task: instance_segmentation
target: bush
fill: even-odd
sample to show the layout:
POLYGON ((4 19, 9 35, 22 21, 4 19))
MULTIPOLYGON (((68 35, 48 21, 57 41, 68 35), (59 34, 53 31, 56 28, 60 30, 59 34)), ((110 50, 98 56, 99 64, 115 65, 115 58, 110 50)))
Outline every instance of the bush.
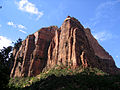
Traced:
POLYGON ((76 69, 72 70, 72 69, 68 67, 60 69, 62 68, 58 66, 56 67, 51 69, 38 75, 39 76, 33 77, 19 78, 11 79, 9 83, 9 87, 20 89, 31 90, 57 90, 55 89, 62 90, 85 90, 89 89, 100 90, 113 90, 120 89, 120 76, 111 76, 107 74, 96 68, 85 68, 79 67, 76 69))

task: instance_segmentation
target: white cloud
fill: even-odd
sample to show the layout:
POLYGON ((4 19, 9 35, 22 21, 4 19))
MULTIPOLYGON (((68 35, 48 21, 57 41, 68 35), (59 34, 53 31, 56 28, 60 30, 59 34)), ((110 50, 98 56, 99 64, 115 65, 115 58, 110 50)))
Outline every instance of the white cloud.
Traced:
POLYGON ((16 28, 16 25, 11 21, 10 21, 6 23, 8 24, 6 25, 12 26, 16 28))
POLYGON ((117 58, 119 58, 118 54, 116 57, 117 58))
POLYGON ((8 22, 7 24, 11 26, 15 25, 12 23, 14 22, 8 22))
POLYGON ((22 30, 18 30, 21 32, 25 34, 26 34, 28 33, 22 30))
POLYGON ((26 27, 20 24, 19 26, 18 24, 18 28, 22 29, 26 29, 26 27))
POLYGON ((12 41, 6 37, 2 36, 0 36, 0 49, 4 48, 2 47, 7 47, 11 45, 12 43, 12 41))
MULTIPOLYGON (((10 21, 10 22, 7 23, 7 25, 11 26, 18 29, 27 29, 24 25, 18 24, 14 24, 14 23, 10 21)), ((23 30, 18 30, 21 32, 25 34, 27 33, 27 32, 23 30)))
POLYGON ((8 24, 6 25, 13 26, 14 28, 25 29, 26 29, 26 27, 20 24, 15 24, 11 21, 10 21, 6 23, 8 24))
POLYGON ((43 14, 43 12, 39 11, 37 7, 35 6, 36 5, 32 3, 27 0, 19 0, 21 1, 17 2, 18 8, 19 10, 33 14, 37 15, 38 16, 37 19, 39 19, 43 14))
POLYGON ((112 38, 112 34, 105 31, 101 32, 99 32, 92 35, 96 38, 96 39, 100 41, 104 41, 112 38))
POLYGON ((0 26, 1 27, 2 27, 1 23, 0 26))

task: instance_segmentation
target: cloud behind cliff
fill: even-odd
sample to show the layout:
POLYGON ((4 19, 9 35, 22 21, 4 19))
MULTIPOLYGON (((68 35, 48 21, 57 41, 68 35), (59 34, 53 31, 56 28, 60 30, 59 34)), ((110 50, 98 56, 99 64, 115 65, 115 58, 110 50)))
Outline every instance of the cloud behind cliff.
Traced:
POLYGON ((93 34, 95 38, 99 41, 103 41, 111 39, 113 37, 111 33, 104 31, 100 31, 102 32, 98 32, 93 34))
POLYGON ((11 45, 12 43, 12 41, 6 37, 2 36, 0 36, 0 49, 4 48, 2 47, 7 47, 11 45))

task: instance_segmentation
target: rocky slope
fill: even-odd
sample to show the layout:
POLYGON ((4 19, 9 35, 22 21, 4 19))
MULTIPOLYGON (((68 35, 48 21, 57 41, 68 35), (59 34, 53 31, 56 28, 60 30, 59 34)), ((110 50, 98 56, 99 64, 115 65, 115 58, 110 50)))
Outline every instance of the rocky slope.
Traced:
POLYGON ((30 76, 35 76, 37 75, 45 69, 49 69, 55 67, 53 66, 60 65, 69 66, 72 68, 76 68, 81 65, 85 68, 86 67, 95 67, 104 71, 110 74, 116 74, 120 73, 120 70, 117 68, 113 59, 99 44, 97 41, 92 35, 89 28, 85 28, 81 25, 79 21, 73 17, 68 16, 64 21, 61 27, 59 28, 56 26, 52 26, 40 29, 40 30, 31 35, 30 35, 23 41, 21 46, 18 51, 14 49, 13 53, 15 58, 14 64, 13 68, 11 72, 11 77, 15 77, 30 76))

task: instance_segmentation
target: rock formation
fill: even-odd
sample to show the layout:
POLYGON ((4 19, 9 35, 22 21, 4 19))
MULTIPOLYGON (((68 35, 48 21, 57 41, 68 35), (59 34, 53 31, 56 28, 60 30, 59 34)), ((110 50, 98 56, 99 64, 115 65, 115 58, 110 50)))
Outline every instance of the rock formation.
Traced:
POLYGON ((13 55, 15 58, 14 64, 13 68, 11 72, 11 77, 15 77, 18 76, 16 77, 27 76, 33 76, 33 75, 35 76, 39 74, 45 66, 46 65, 47 57, 47 51, 49 47, 49 45, 51 41, 55 34, 55 30, 59 29, 56 27, 58 26, 50 26, 52 27, 44 28, 43 28, 31 35, 30 35, 23 41, 21 46, 18 51, 15 48, 13 51, 13 55))
POLYGON ((113 59, 104 49, 104 48, 101 47, 97 41, 92 35, 89 28, 85 28, 81 25, 79 21, 73 17, 68 16, 64 21, 61 27, 59 28, 56 26, 52 26, 45 28, 43 28, 33 34, 28 36, 22 43, 22 44, 18 51, 14 49, 13 54, 15 58, 14 64, 13 68, 11 72, 11 77, 15 77, 30 76, 35 76, 42 72, 44 68, 50 69, 57 65, 71 66, 72 68, 76 68, 81 65, 84 67, 95 67, 104 71, 110 74, 116 74, 120 73, 120 70, 117 68, 113 59))

